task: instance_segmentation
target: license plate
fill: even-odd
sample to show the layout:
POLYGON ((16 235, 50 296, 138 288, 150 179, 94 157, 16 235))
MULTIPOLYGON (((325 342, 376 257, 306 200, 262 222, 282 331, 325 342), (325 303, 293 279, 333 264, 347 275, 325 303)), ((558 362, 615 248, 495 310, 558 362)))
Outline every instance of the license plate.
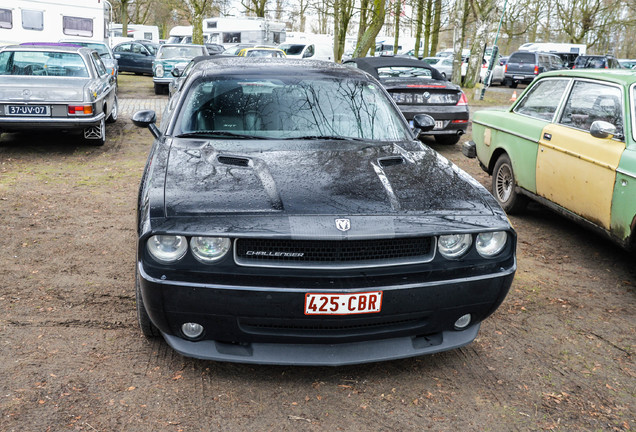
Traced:
POLYGON ((6 105, 5 108, 5 115, 24 116, 50 116, 50 106, 44 105, 6 105))
POLYGON ((372 292, 349 294, 311 293, 306 294, 305 299, 305 315, 346 315, 355 314, 376 313, 380 312, 382 303, 382 291, 378 292, 372 292))
POLYGON ((518 80, 522 80, 526 77, 522 76, 513 76, 513 79, 518 80))
MULTIPOLYGON (((443 129, 444 127, 444 121, 435 121, 435 124, 434 129, 443 129)), ((413 120, 410 120, 409 123, 411 128, 415 127, 414 126, 413 120)))

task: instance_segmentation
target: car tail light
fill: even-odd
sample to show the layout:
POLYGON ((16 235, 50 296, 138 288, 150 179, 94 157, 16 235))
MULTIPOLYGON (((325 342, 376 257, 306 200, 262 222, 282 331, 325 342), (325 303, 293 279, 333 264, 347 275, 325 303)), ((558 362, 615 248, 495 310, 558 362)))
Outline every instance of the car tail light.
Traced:
POLYGON ((539 66, 537 65, 535 65, 534 70, 534 74, 537 75, 539 74, 539 66))
POLYGON ((468 105, 467 99, 464 93, 462 92, 459 100, 456 105, 459 106, 464 106, 468 105))
POLYGON ((68 108, 68 114, 71 115, 89 115, 93 114, 93 109, 92 105, 78 105, 80 106, 69 105, 68 108))
POLYGON ((504 67, 504 73, 507 73, 508 71, 508 67, 507 63, 504 67))

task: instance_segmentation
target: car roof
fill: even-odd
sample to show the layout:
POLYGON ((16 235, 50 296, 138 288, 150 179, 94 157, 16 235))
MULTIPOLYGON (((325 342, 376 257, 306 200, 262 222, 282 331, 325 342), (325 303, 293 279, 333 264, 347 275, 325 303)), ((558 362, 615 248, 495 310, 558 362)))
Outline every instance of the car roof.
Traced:
POLYGON ((169 47, 204 47, 204 45, 200 44, 185 44, 177 43, 175 44, 164 44, 160 45, 160 48, 169 47))
POLYGON ((44 50, 52 52, 89 53, 95 50, 89 48, 68 43, 25 43, 27 44, 5 46, 0 48, 0 50, 13 51, 40 51, 44 50))
POLYGON ((377 68, 390 66, 415 67, 425 68, 430 70, 432 74, 432 78, 436 80, 445 80, 439 71, 427 63, 420 60, 406 57, 386 56, 380 56, 378 57, 372 57, 354 58, 346 61, 342 64, 351 63, 356 63, 359 68, 369 73, 377 78, 377 68))
POLYGON ((195 76, 195 70, 209 76, 256 75, 261 74, 265 76, 299 76, 327 75, 337 78, 348 78, 361 79, 365 81, 369 80, 368 75, 363 72, 333 62, 317 60, 309 62, 301 59, 279 58, 256 58, 218 55, 210 56, 194 65, 190 75, 195 76))
POLYGON ((631 69, 594 69, 582 68, 584 69, 561 70, 542 73, 540 77, 564 77, 573 78, 577 77, 591 79, 607 81, 620 84, 629 85, 636 82, 636 75, 631 69))

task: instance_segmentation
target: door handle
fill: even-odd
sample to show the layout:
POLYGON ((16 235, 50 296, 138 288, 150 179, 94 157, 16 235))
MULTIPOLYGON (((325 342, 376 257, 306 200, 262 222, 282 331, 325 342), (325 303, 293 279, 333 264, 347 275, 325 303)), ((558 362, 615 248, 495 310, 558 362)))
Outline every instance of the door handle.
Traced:
POLYGON ((552 135, 548 133, 544 133, 543 136, 544 139, 548 141, 550 141, 552 137, 552 135))

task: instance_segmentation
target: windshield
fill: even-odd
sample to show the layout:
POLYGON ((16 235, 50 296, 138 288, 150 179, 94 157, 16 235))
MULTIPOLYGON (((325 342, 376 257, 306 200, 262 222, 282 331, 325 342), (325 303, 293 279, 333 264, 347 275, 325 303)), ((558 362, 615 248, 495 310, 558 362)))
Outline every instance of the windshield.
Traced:
POLYGON ((432 73, 430 69, 417 67, 403 66, 388 66, 386 67, 381 67, 377 69, 378 74, 379 78, 404 77, 413 77, 428 78, 432 77, 432 73))
POLYGON ((101 57, 112 58, 108 49, 104 44, 94 43, 71 41, 70 44, 77 45, 89 48, 94 50, 97 51, 100 56, 101 57))
POLYGON ((300 55, 305 46, 306 45, 300 44, 283 44, 278 47, 278 48, 282 50, 288 55, 300 55))
POLYGON ((0 75, 22 75, 45 76, 70 77, 89 77, 89 72, 84 61, 80 55, 75 53, 39 51, 5 51, 0 53, 0 75))
POLYGON ((187 58, 191 58, 202 55, 207 54, 203 51, 203 47, 195 46, 184 46, 180 47, 172 46, 163 46, 158 53, 157 58, 162 59, 187 58))
POLYGON ((259 76, 247 78, 207 81, 200 80, 191 87, 175 131, 175 135, 209 131, 218 134, 222 131, 262 138, 289 139, 308 137, 314 138, 325 137, 390 141, 411 139, 410 134, 401 117, 382 90, 372 83, 353 79, 339 79, 322 77, 301 79, 291 78, 286 79, 259 76))

